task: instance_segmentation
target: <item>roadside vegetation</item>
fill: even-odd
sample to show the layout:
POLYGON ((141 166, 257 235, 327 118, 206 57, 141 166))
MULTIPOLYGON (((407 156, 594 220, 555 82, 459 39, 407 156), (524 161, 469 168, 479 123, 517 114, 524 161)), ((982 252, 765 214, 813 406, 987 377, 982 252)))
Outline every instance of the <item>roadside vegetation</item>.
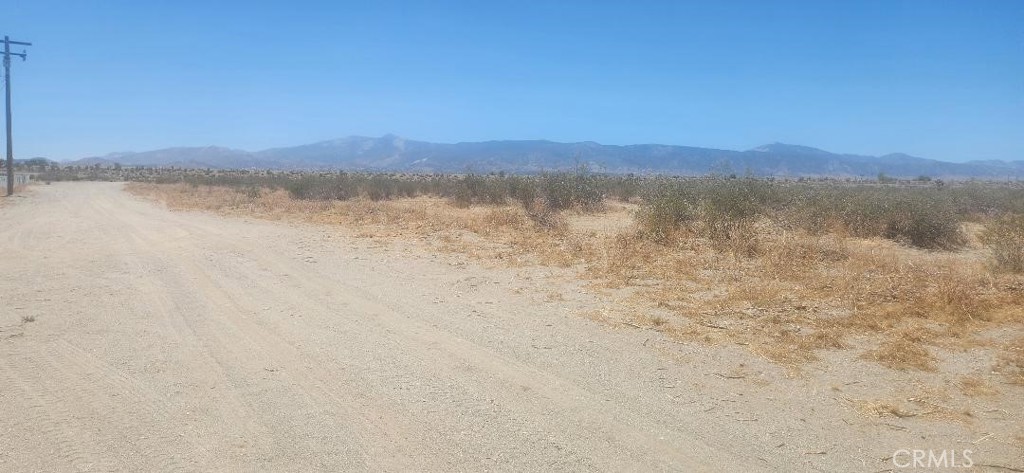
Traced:
POLYGON ((173 170, 128 170, 129 190, 179 208, 346 225, 366 237, 415 238, 445 249, 513 265, 542 264, 576 268, 597 290, 631 294, 594 318, 663 332, 675 338, 709 343, 738 343, 774 361, 797 368, 828 350, 853 349, 863 358, 899 370, 942 371, 942 354, 986 346, 997 354, 991 369, 1018 384, 1021 370, 1019 341, 1024 332, 1024 186, 1014 183, 945 183, 934 180, 897 181, 783 180, 726 177, 684 178, 598 175, 581 168, 572 172, 535 175, 427 175, 173 170))

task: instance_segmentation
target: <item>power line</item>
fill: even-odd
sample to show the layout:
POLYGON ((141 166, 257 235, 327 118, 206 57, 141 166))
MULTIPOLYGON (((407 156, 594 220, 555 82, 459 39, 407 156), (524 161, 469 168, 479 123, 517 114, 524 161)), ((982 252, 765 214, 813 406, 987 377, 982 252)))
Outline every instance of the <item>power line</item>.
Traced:
POLYGON ((10 69, 11 63, 11 56, 20 56, 24 62, 27 58, 27 53, 24 49, 22 53, 13 53, 9 50, 11 45, 31 46, 31 43, 27 42, 12 41, 8 36, 4 36, 4 56, 3 60, 4 68, 4 76, 6 103, 6 126, 7 152, 6 156, 7 170, 7 196, 12 196, 14 192, 13 152, 12 133, 11 91, 10 69))

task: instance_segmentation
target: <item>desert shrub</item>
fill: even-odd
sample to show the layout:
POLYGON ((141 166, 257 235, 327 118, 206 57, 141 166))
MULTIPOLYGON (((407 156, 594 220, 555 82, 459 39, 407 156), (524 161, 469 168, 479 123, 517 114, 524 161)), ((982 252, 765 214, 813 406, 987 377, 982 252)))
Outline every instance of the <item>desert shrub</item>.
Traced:
MULTIPOLYGON (((699 235, 715 241, 726 241, 749 238, 751 224, 766 216, 785 228, 806 230, 814 234, 835 233, 860 237, 880 237, 927 249, 956 249, 967 241, 962 230, 957 195, 943 189, 864 186, 841 187, 804 184, 783 184, 751 178, 697 180, 665 180, 655 183, 645 195, 638 217, 642 229, 650 235, 663 237, 683 225, 690 226, 699 235)), ((981 199, 975 198, 969 206, 979 208, 981 199)), ((991 196, 986 198, 991 203, 999 201, 991 196)))
POLYGON ((563 217, 558 211, 549 207, 545 201, 538 199, 533 204, 524 207, 527 217, 539 228, 546 230, 554 230, 563 228, 565 224, 563 217))
POLYGON ((516 177, 498 176, 483 176, 470 174, 459 179, 453 180, 439 186, 437 191, 438 195, 446 196, 459 207, 466 207, 477 204, 490 205, 502 205, 507 203, 512 193, 513 184, 517 184, 520 179, 516 177))
POLYGON ((1016 273, 1024 273, 1024 215, 1007 215, 990 222, 981 237, 982 241, 991 249, 994 267, 999 270, 1016 273))
POLYGON ((573 208, 585 210, 591 210, 596 208, 603 202, 604 198, 596 179, 585 172, 578 171, 571 173, 563 173, 545 174, 539 177, 539 189, 547 207, 555 211, 573 208))
POLYGON ((696 203, 693 193, 680 186, 659 185, 651 188, 643 195, 643 202, 637 213, 637 220, 641 231, 657 240, 663 240, 674 233, 681 227, 690 223, 697 217, 696 203))
POLYGON ((792 221, 802 228, 819 233, 827 231, 838 232, 858 237, 881 237, 925 249, 954 249, 963 246, 966 240, 960 224, 960 220, 951 201, 945 195, 920 189, 882 188, 865 187, 846 189, 812 189, 800 191, 791 203, 792 221))
POLYGON ((601 178, 598 183, 601 185, 602 193, 606 198, 618 200, 624 202, 628 202, 641 196, 643 187, 643 182, 640 177, 631 174, 623 176, 605 177, 601 178))
POLYGON ((745 231, 754 219, 767 213, 776 200, 776 189, 774 185, 765 181, 745 178, 746 179, 729 179, 712 181, 701 188, 700 211, 705 235, 713 240, 729 240, 741 237, 749 232, 745 231))
POLYGON ((287 190, 292 198, 303 200, 345 200, 356 196, 356 191, 349 177, 343 174, 326 177, 303 175, 283 183, 283 187, 287 190))
POLYGON ((292 198, 303 200, 313 198, 313 188, 315 185, 315 179, 311 176, 303 176, 297 180, 287 184, 286 188, 292 198))
POLYGON ((715 241, 731 240, 745 235, 753 221, 767 213, 779 200, 776 186, 769 182, 752 179, 713 179, 709 180, 665 181, 656 183, 645 194, 638 216, 640 227, 646 233, 657 238, 664 238, 683 226, 690 226, 702 236, 715 241))
POLYGON ((514 177, 509 179, 508 187, 509 197, 523 206, 523 208, 528 209, 537 202, 540 197, 538 187, 535 180, 523 177, 514 177))
POLYGON ((1008 186, 997 186, 975 182, 970 182, 965 185, 943 190, 957 215, 966 220, 982 221, 1008 213, 1015 214, 1024 214, 1024 188, 1008 186))
POLYGON ((750 178, 709 181, 700 187, 706 212, 724 220, 746 220, 764 214, 771 206, 779 201, 778 194, 778 186, 766 181, 750 178))
POLYGON ((391 199, 398 194, 397 187, 393 181, 385 176, 375 174, 364 180, 359 187, 361 196, 373 201, 379 201, 391 199))
POLYGON ((920 199, 906 199, 905 201, 895 203, 895 208, 893 212, 886 216, 883 236, 888 239, 909 244, 920 248, 931 249, 954 249, 964 246, 966 238, 961 228, 960 221, 950 208, 941 204, 924 201, 920 199))
POLYGON ((255 186, 246 186, 243 192, 246 196, 248 198, 252 199, 256 199, 260 197, 262 193, 259 187, 255 186))

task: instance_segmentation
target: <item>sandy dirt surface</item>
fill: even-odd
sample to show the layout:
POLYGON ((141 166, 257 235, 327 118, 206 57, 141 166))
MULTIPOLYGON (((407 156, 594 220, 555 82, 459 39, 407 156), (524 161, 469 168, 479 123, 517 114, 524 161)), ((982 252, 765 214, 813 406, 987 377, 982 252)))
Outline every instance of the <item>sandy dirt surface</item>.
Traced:
MULTIPOLYGON (((0 208, 0 243, 5 258, 0 274, 0 471, 334 471, 549 470, 634 471, 883 471, 894 467, 889 457, 898 449, 973 450, 974 461, 1020 468, 1018 443, 972 424, 906 419, 872 420, 841 399, 868 398, 876 389, 824 368, 799 379, 737 347, 709 347, 676 343, 651 330, 609 327, 579 315, 601 304, 570 278, 553 270, 485 268, 461 257, 354 238, 343 229, 176 212, 128 195, 115 183, 65 183, 38 187, 27 197, 0 208)), ((1004 411, 998 415, 1012 431, 1020 413, 1004 411)))

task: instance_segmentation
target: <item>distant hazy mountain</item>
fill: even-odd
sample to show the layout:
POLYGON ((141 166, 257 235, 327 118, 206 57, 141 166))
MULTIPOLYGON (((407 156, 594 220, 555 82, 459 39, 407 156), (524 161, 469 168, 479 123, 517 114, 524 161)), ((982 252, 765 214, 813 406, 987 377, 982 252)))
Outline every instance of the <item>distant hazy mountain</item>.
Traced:
POLYGON ((213 146, 207 147, 181 147, 142 152, 125 152, 113 153, 100 157, 91 157, 68 163, 74 165, 111 165, 115 163, 132 166, 155 166, 168 167, 172 166, 190 168, 242 168, 261 167, 274 168, 279 167, 277 163, 263 163, 258 161, 252 153, 246 151, 213 146))
POLYGON ((811 147, 774 143, 743 151, 651 144, 619 146, 598 144, 593 142, 563 143, 547 141, 495 141, 446 144, 409 140, 392 135, 376 138, 356 136, 306 145, 253 152, 219 147, 175 148, 137 153, 118 153, 66 163, 73 165, 122 165, 199 168, 332 169, 362 171, 437 172, 490 172, 531 173, 570 169, 578 163, 587 165, 593 171, 613 173, 659 173, 683 175, 701 175, 711 172, 793 177, 808 176, 874 177, 881 173, 895 177, 978 178, 1013 179, 1024 178, 1024 161, 976 161, 952 163, 898 154, 877 157, 833 153, 811 147))

